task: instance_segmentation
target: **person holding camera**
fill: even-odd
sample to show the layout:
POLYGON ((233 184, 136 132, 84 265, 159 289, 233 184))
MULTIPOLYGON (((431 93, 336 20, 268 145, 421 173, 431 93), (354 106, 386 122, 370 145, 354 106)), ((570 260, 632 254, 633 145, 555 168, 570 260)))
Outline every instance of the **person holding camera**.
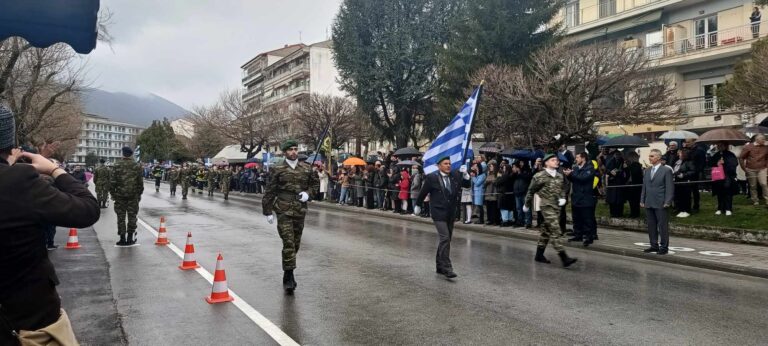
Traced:
POLYGON ((6 212, 0 213, 0 236, 3 240, 0 244, 0 289, 0 345, 15 345, 28 341, 31 333, 49 327, 35 335, 44 339, 42 343, 47 344, 55 339, 65 344, 76 344, 76 340, 66 313, 61 308, 61 302, 55 286, 59 284, 54 267, 49 259, 45 245, 45 236, 40 224, 47 224, 78 228, 88 227, 99 221, 100 211, 97 200, 84 185, 55 164, 41 155, 21 151, 15 147, 15 116, 4 106, 0 105, 0 204, 6 212), (40 176, 51 176, 54 183, 44 180, 40 176))

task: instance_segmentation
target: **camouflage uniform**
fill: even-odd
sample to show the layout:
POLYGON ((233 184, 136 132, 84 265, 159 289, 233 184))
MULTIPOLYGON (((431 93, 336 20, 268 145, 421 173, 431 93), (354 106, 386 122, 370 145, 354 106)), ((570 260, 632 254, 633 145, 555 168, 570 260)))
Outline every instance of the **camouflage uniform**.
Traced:
POLYGON ((270 177, 262 202, 263 214, 268 216, 276 213, 278 232, 283 242, 282 259, 282 266, 284 270, 293 270, 296 266, 296 256, 299 249, 307 207, 307 203, 303 203, 298 200, 298 195, 302 192, 306 192, 311 196, 315 196, 319 189, 319 180, 317 174, 312 174, 312 168, 308 163, 298 162, 296 168, 291 168, 287 162, 283 162, 271 168, 270 177))
POLYGON ((110 168, 102 164, 94 171, 94 175, 93 179, 94 181, 98 201, 101 208, 105 208, 108 201, 108 198, 110 186, 110 168))
POLYGON ((230 169, 226 169, 219 172, 219 176, 220 180, 221 190, 224 195, 224 199, 228 201, 228 196, 230 189, 231 180, 233 173, 230 169))
POLYGON ((182 199, 186 199, 190 185, 190 181, 191 177, 193 174, 193 170, 188 167, 183 167, 179 170, 180 182, 182 190, 182 199))
POLYGON ((157 192, 159 192, 159 189, 163 174, 164 169, 160 164, 154 166, 152 170, 152 174, 155 180, 156 193, 157 192))
POLYGON ((215 189, 216 185, 216 181, 219 175, 218 171, 216 169, 212 169, 207 172, 207 182, 208 196, 213 196, 214 194, 215 189))
MULTIPOLYGON (((202 194, 204 189, 205 183, 207 179, 207 174, 208 174, 207 170, 201 169, 200 168, 197 172, 196 177, 197 188, 199 189, 198 194, 202 194)), ((194 193, 194 188, 193 191, 194 193)))
POLYGON ((534 175, 529 187, 525 200, 525 205, 531 209, 533 205, 534 194, 538 194, 541 200, 541 211, 545 221, 541 230, 538 245, 540 247, 545 247, 550 241, 557 252, 562 252, 563 248, 562 233, 559 226, 560 207, 558 204, 558 200, 566 196, 564 189, 564 175, 558 171, 553 178, 546 170, 542 170, 534 175))
POLYGON ((110 183, 110 193, 114 201, 114 209, 117 215, 118 225, 118 233, 122 238, 127 232, 129 241, 134 240, 133 236, 137 227, 137 215, 139 208, 139 202, 144 189, 141 166, 130 158, 123 158, 116 163, 112 169, 110 183), (126 214, 127 216, 127 226, 126 223, 126 214))
MULTIPOLYGON (((179 183, 181 179, 181 171, 177 168, 175 167, 171 169, 169 177, 170 189, 170 194, 171 196, 175 196, 176 190, 179 183)), ((186 193, 182 194, 186 196, 186 193)))

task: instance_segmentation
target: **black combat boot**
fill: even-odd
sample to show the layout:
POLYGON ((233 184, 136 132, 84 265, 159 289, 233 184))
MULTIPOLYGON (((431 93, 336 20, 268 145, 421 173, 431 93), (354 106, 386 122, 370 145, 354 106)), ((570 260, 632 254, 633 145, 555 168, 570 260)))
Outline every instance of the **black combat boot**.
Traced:
POLYGON ((558 254, 562 261, 563 267, 568 267, 574 263, 577 262, 577 259, 568 257, 568 256, 565 251, 562 251, 558 253, 558 254))
POLYGON ((125 246, 127 245, 126 241, 126 237, 124 233, 123 235, 120 235, 120 239, 116 244, 116 246, 125 246))
POLYGON ((535 261, 537 262, 546 263, 552 263, 545 257, 544 256, 544 251, 545 253, 546 246, 538 246, 537 249, 535 257, 535 261))
POLYGON ((135 232, 129 232, 127 236, 126 245, 128 246, 136 245, 135 232))
POLYGON ((283 285, 284 289, 288 294, 292 294, 297 285, 293 276, 293 270, 285 270, 284 272, 283 281, 283 285))

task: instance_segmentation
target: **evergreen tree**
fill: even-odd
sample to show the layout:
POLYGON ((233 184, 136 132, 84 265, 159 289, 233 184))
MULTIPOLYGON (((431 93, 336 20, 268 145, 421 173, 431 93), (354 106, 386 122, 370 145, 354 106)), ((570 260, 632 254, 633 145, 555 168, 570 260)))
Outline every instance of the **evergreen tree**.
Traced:
POLYGON ((141 160, 147 162, 154 160, 178 160, 185 157, 183 145, 177 139, 168 119, 154 120, 149 128, 143 131, 137 138, 137 145, 141 145, 141 160))

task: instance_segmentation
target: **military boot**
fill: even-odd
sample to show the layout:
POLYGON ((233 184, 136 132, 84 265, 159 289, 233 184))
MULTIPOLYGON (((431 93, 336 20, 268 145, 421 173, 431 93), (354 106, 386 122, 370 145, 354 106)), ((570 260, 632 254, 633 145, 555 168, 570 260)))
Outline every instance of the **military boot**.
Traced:
POLYGON ((558 253, 558 254, 562 261, 563 267, 568 267, 574 263, 577 262, 577 259, 568 257, 568 256, 565 251, 562 251, 558 253))
POLYGON ((126 245, 130 246, 136 244, 136 241, 135 232, 129 232, 127 236, 127 238, 126 245))
POLYGON ((286 270, 284 271, 283 284, 284 289, 288 294, 292 294, 296 286, 296 283, 293 276, 293 270, 286 270))
POLYGON ((126 241, 126 237, 124 233, 123 235, 120 235, 120 239, 116 244, 116 246, 125 246, 127 245, 126 241))
POLYGON ((545 253, 546 246, 538 246, 537 249, 535 257, 535 261, 537 262, 546 263, 552 263, 545 257, 544 256, 544 251, 545 253))

